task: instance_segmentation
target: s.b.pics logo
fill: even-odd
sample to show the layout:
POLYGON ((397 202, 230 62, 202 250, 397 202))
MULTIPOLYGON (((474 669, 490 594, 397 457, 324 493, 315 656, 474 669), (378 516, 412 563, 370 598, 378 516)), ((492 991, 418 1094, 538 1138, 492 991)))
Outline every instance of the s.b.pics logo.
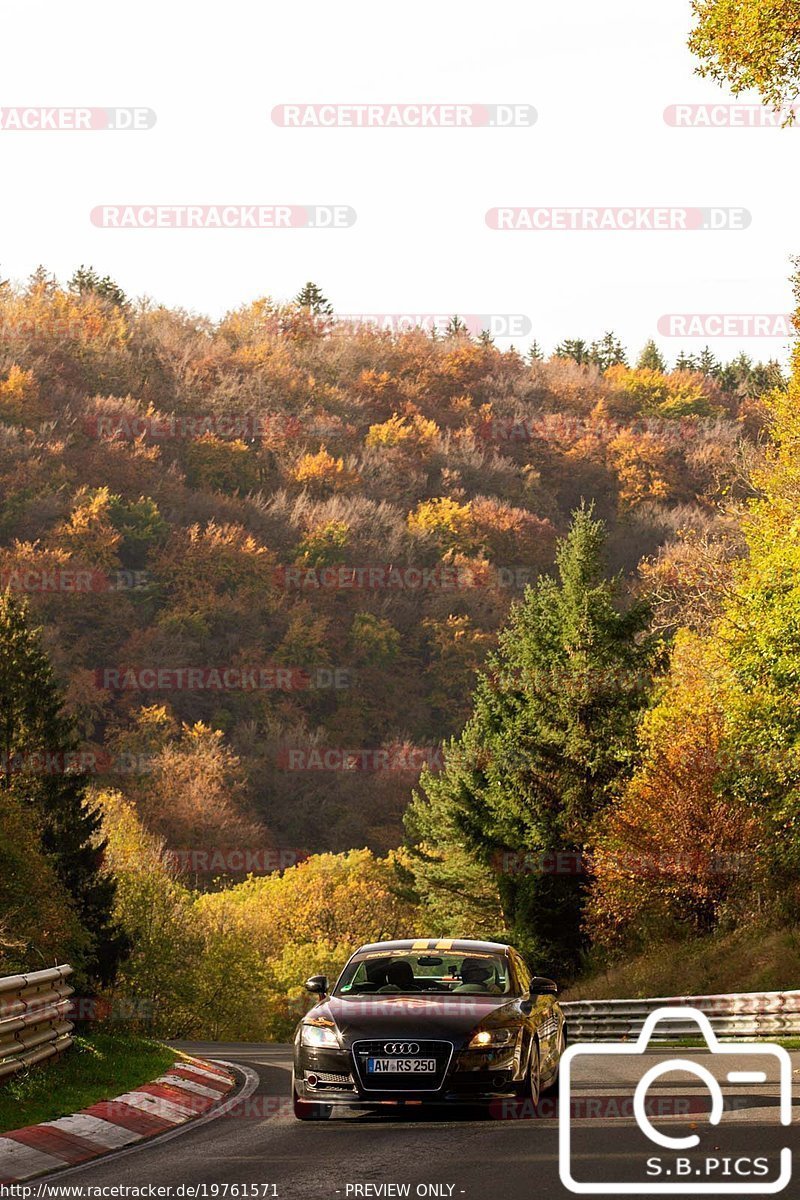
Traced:
POLYGON ((791 1124, 791 1061, 786 1049, 770 1044, 720 1044, 705 1013, 689 1007, 664 1007, 649 1015, 636 1043, 576 1044, 567 1049, 561 1061, 561 1097, 559 1117, 559 1162, 561 1183, 572 1193, 588 1195, 759 1195, 780 1193, 792 1180, 792 1154, 780 1129, 791 1124), (599 1158, 580 1142, 591 1134, 577 1117, 581 1091, 599 1082, 614 1090, 622 1108, 630 1092, 635 1126, 626 1123, 617 1136, 625 1138, 615 1155, 609 1130, 608 1154, 599 1158), (649 1044, 659 1022, 671 1023, 670 1034, 678 1020, 698 1025, 707 1049, 686 1051, 676 1058, 649 1044), (737 1119, 750 1108, 758 1111, 758 1125, 737 1119), (609 1163, 608 1177, 598 1178, 598 1163, 609 1163))

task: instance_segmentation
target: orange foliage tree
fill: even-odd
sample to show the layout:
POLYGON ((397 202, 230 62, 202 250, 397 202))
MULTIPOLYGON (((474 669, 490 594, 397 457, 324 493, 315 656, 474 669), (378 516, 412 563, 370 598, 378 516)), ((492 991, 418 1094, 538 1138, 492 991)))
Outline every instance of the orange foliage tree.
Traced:
POLYGON ((749 904, 760 872, 759 853, 767 833, 757 810, 742 802, 728 786, 724 715, 724 682, 722 665, 695 635, 680 634, 660 702, 646 715, 641 732, 642 763, 619 801, 600 819, 592 859, 593 881, 587 926, 596 943, 612 947, 644 945, 650 937, 710 931, 727 915, 735 917, 737 903, 749 904))

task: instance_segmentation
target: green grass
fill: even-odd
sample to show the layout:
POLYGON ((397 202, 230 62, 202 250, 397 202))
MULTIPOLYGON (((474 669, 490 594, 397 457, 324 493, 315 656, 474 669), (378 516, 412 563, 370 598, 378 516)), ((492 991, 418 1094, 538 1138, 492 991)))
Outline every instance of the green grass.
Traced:
POLYGON ((109 1099, 162 1075, 181 1054, 158 1042, 129 1036, 122 1037, 104 1032, 96 1032, 87 1037, 77 1038, 74 1045, 55 1063, 46 1063, 23 1072, 0 1084, 0 1133, 68 1115, 99 1101, 109 1099))
POLYGON ((749 992, 794 990, 800 988, 800 928, 762 929, 753 927, 732 933, 718 934, 695 940, 656 945, 646 953, 605 969, 587 973, 563 993, 564 1000, 686 996, 749 992))
MULTIPOLYGON (((752 1045, 763 1043, 776 1044, 790 1051, 800 1050, 800 1038, 786 1038, 776 1037, 765 1034, 759 1038, 747 1038, 719 1037, 720 1043, 728 1045, 752 1045)), ((671 1039, 667 1040, 650 1042, 649 1048, 653 1050, 670 1050, 674 1048, 706 1048, 707 1044, 703 1039, 697 1038, 671 1039)), ((635 1040, 630 1038, 626 1041, 631 1042, 635 1040)))

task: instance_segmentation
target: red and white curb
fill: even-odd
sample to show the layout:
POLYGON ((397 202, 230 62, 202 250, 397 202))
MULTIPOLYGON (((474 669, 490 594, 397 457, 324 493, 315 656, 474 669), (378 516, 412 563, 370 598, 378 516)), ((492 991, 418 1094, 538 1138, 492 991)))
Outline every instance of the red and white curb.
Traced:
POLYGON ((220 1066, 195 1058, 185 1058, 175 1062, 168 1074, 111 1100, 99 1102, 73 1115, 0 1135, 0 1185, 22 1182, 36 1176, 79 1164, 166 1132, 205 1114, 231 1091, 236 1082, 233 1074, 220 1066))

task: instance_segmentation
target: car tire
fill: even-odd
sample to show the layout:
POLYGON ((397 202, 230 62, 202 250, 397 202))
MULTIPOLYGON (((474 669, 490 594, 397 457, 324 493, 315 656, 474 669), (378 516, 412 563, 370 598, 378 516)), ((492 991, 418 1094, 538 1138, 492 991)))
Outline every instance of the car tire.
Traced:
POLYGON ((558 1063, 554 1080, 548 1086, 542 1090, 542 1095, 546 1095, 549 1097, 557 1098, 560 1094, 560 1081, 561 1077, 560 1066, 561 1057, 565 1051, 567 1044, 566 1027, 563 1027, 559 1038, 558 1055, 558 1063))
POLYGON ((526 1082, 526 1091, 525 1096, 526 1108, 529 1104, 531 1109, 530 1116, 535 1116, 541 1093, 541 1064, 539 1041, 535 1039, 532 1048, 526 1082))
POLYGON ((293 1073, 292 1082, 293 1113, 296 1119, 303 1121, 326 1120, 330 1118, 332 1113, 332 1105, 308 1101, 300 1098, 297 1091, 293 1073))
POLYGON ((540 1052, 538 1041, 534 1039, 531 1048, 528 1069, 513 1107, 504 1106, 503 1114, 515 1120, 528 1119, 536 1118, 541 1091, 540 1052))

